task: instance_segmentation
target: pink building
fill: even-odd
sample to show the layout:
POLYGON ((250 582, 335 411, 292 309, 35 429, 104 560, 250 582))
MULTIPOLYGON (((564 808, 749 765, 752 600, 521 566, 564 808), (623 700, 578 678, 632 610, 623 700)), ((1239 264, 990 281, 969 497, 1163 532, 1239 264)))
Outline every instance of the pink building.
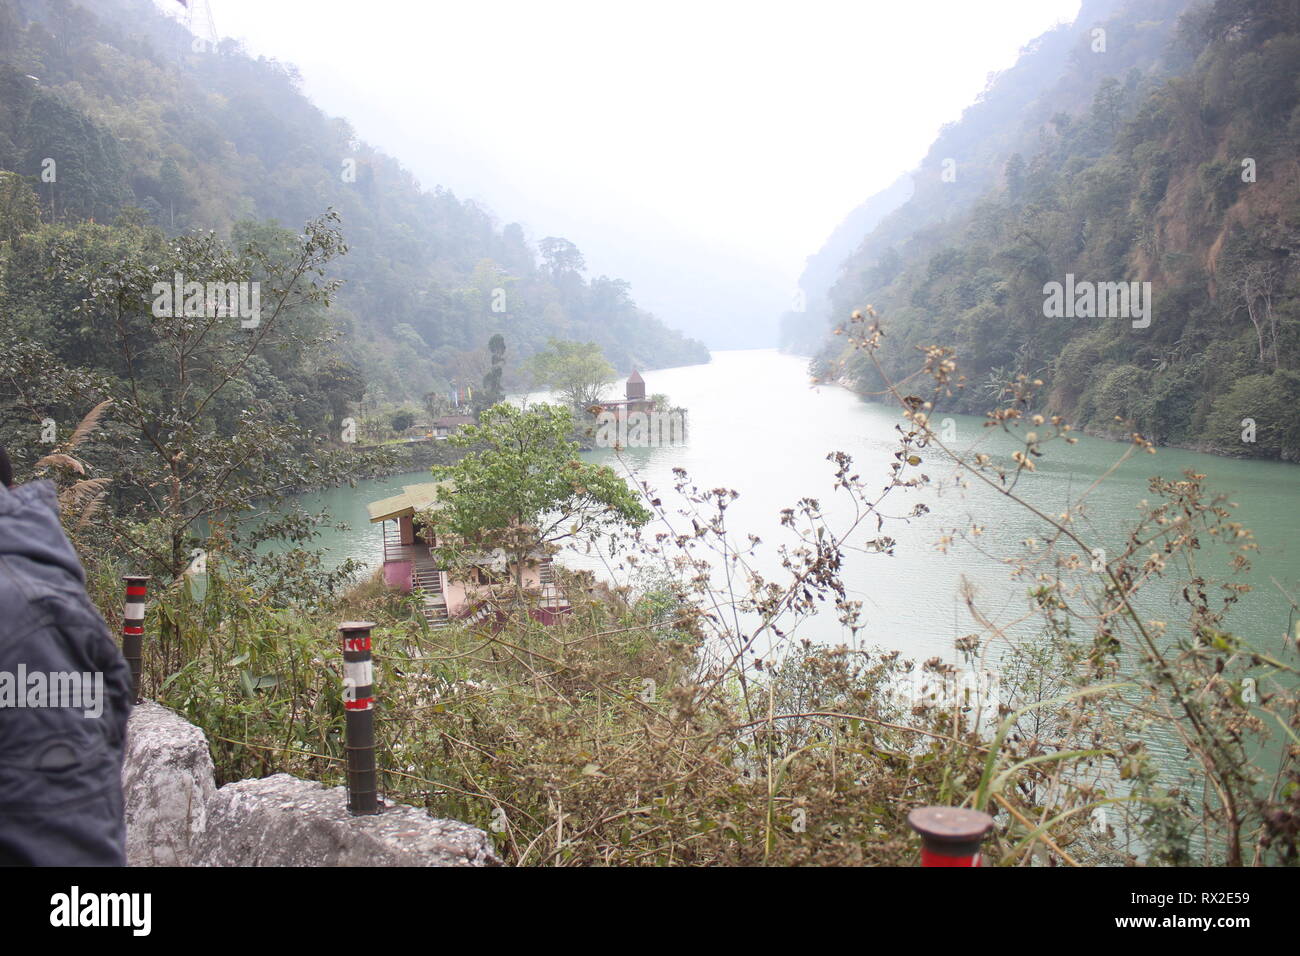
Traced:
MULTIPOLYGON (((490 619, 497 625, 505 617, 498 609, 515 585, 514 567, 502 550, 467 556, 465 571, 453 575, 441 568, 432 547, 438 543, 431 529, 422 526, 420 515, 437 509, 439 487, 452 488, 450 482, 432 482, 404 486, 401 493, 366 505, 371 523, 382 523, 384 580, 389 587, 421 595, 425 617, 432 626, 441 626, 453 619, 465 619, 474 625, 490 619)), ((522 577, 523 590, 530 598, 529 615, 549 625, 571 609, 566 597, 555 581, 552 558, 541 554, 525 559, 522 577)))

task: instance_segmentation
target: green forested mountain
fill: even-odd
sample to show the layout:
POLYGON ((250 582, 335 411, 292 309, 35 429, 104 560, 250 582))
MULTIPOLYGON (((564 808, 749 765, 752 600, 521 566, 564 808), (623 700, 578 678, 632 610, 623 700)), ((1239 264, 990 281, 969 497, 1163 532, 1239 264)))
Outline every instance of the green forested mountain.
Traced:
MULTIPOLYGON (((507 342, 506 384, 521 385, 520 362, 555 338, 597 342, 619 369, 706 362, 707 351, 636 307, 626 283, 603 276, 586 280, 581 252, 564 240, 550 236, 531 249, 519 224, 502 225, 486 210, 441 188, 423 189, 397 161, 358 141, 345 120, 327 118, 302 95, 293 66, 248 56, 231 40, 213 49, 196 41, 147 0, 0 0, 0 169, 18 173, 40 201, 36 216, 25 218, 26 190, 10 183, 0 214, 0 236, 16 247, 90 242, 81 222, 127 230, 157 229, 170 236, 205 229, 227 238, 272 223, 295 230, 332 207, 350 252, 332 263, 330 275, 345 280, 324 321, 341 333, 327 359, 364 383, 368 401, 416 400, 429 391, 447 392, 451 383, 478 385, 489 366, 487 343, 497 333, 507 342)), ((42 342, 41 323, 29 310, 24 334, 42 342)), ((102 241, 143 241, 100 232, 102 241)))
MULTIPOLYGON (((1293 0, 1218 0, 1200 5, 1174 0, 1086 4, 1077 22, 1041 37, 965 116, 940 136, 916 175, 916 195, 871 232, 842 266, 826 313, 809 315, 808 322, 838 324, 854 309, 874 304, 885 330, 882 364, 895 381, 917 368, 918 345, 953 347, 965 382, 948 409, 979 413, 996 404, 1006 382, 1023 372, 1045 380, 1044 409, 1099 431, 1138 431, 1161 442, 1206 447, 1228 454, 1300 459, 1300 354, 1300 268, 1300 170, 1295 161, 1300 136, 1300 4, 1293 0), (1049 284, 1066 282, 1151 283, 1151 325, 1139 329, 1125 317, 1050 316, 1044 305, 1049 284)), ((819 375, 844 379, 867 393, 883 386, 871 362, 831 337, 814 362, 819 375)))
MULTIPOLYGON (((787 315, 783 324, 782 347, 807 352, 810 340, 824 343, 828 321, 834 326, 837 316, 828 316, 828 296, 842 274, 849 280, 842 288, 852 287, 852 275, 864 262, 892 264, 896 248, 923 229, 954 220, 1000 182, 1003 164, 1017 151, 1035 151, 1043 125, 1056 111, 1085 109, 1097 83, 1105 77, 1122 77, 1131 70, 1162 70, 1161 54, 1166 52, 1175 13, 1108 37, 1104 56, 1091 55, 1089 30, 1103 27, 1124 0, 1085 0, 1074 24, 1058 26, 1026 45, 1014 66, 992 77, 984 91, 958 121, 944 126, 919 167, 906 177, 902 195, 897 181, 853 210, 816 255, 810 257, 800 283, 810 301, 806 314, 787 315)), ((1171 8, 1182 9, 1187 0, 1172 0, 1171 8)))

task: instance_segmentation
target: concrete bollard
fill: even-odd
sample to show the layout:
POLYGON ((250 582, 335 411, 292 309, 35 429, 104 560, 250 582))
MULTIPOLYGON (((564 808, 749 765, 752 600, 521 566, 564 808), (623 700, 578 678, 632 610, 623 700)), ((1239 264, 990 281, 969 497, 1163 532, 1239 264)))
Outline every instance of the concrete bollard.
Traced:
POLYGON ((910 811, 907 822, 922 838, 921 866, 926 867, 977 867, 981 865, 980 847, 984 838, 994 824, 992 817, 986 813, 972 809, 943 807, 924 807, 910 811))
POLYGON ((126 585, 126 594, 123 615, 122 652, 128 664, 131 675, 131 697, 133 702, 137 704, 142 700, 139 693, 142 665, 143 624, 147 597, 147 584, 151 577, 146 575, 129 575, 122 577, 126 585))
POLYGON ((373 709, 373 670, 370 631, 375 626, 373 622, 343 622, 339 626, 343 646, 344 686, 348 808, 353 815, 377 815, 380 811, 377 782, 373 709))

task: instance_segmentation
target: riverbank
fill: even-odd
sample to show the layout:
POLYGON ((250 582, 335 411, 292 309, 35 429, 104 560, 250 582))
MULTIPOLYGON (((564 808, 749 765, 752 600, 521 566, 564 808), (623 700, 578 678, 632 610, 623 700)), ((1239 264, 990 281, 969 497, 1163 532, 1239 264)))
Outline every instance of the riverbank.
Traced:
MULTIPOLYGON (((356 474, 356 478, 377 479, 428 468, 437 465, 450 465, 460 460, 467 453, 467 449, 457 448, 450 441, 434 439, 425 441, 395 442, 379 446, 371 446, 359 450, 381 449, 392 454, 393 462, 391 466, 356 474)), ((318 489, 302 489, 306 491, 318 489)))
MULTIPOLYGON (((1275 454, 1258 453, 1265 446, 1256 437, 1258 424, 1247 418, 1241 422, 1242 439, 1229 450, 1221 445, 1206 441, 1192 442, 1173 442, 1142 435, 1145 439, 1155 441, 1156 447, 1181 450, 1222 458, 1291 464, 1300 463, 1300 449, 1291 449, 1279 445, 1275 454)), ((824 384, 844 389, 860 401, 892 408, 896 407, 892 398, 862 391, 850 376, 842 374, 819 380, 824 384)), ((1077 433, 1107 441, 1125 443, 1130 441, 1133 430, 1114 424, 1085 423, 1074 427, 1077 433)), ((815 375, 814 369, 818 358, 787 352, 780 353, 807 362, 810 375, 815 375)), ((936 419, 952 415, 970 416, 974 413, 938 410, 933 413, 936 419)), ((1039 408, 1038 413, 1048 417, 1051 413, 1039 408)), ((1026 410, 1025 415, 1033 414, 1035 410, 1026 410)))

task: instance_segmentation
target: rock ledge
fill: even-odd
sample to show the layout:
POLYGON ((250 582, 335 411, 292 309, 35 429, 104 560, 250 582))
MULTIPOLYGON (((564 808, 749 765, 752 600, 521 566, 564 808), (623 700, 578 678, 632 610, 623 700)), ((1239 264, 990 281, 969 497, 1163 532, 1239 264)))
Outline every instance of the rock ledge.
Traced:
POLYGON ((206 738, 199 728, 158 704, 146 701, 135 708, 130 720, 123 776, 129 866, 500 866, 484 831, 457 821, 433 818, 425 810, 405 805, 389 805, 380 815, 355 817, 347 811, 345 787, 328 788, 284 773, 215 787, 213 765, 206 738))

